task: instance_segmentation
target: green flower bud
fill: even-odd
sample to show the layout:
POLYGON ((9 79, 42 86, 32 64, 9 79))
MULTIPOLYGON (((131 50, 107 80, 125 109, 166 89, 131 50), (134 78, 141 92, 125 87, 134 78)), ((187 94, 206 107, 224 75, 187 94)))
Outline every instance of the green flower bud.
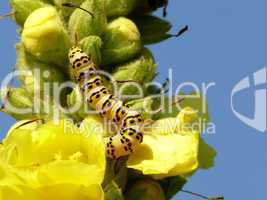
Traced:
POLYGON ((165 200, 165 197, 164 192, 160 185, 160 184, 155 181, 149 179, 146 179, 138 181, 126 192, 126 199, 129 200, 133 200, 137 199, 142 200, 152 200, 150 199, 157 200, 165 200))
POLYGON ((107 16, 110 17, 126 16, 131 13, 133 9, 134 9, 136 4, 136 0, 106 0, 106 6, 107 16))
POLYGON ((101 0, 86 0, 85 2, 81 4, 81 7, 89 12, 93 14, 93 16, 92 16, 88 13, 80 9, 75 9, 70 18, 68 26, 72 41, 76 41, 77 40, 79 41, 84 38, 91 35, 95 35, 100 36, 105 30, 107 25, 107 21, 105 13, 105 1, 101 0))
POLYGON ((103 43, 102 56, 103 60, 102 64, 106 65, 111 64, 115 64, 124 62, 137 56, 140 52, 142 48, 141 40, 139 31, 135 24, 130 20, 126 18, 122 17, 121 17, 114 20, 108 24, 108 27, 106 32, 104 33, 103 38, 103 43))
POLYGON ((29 94, 25 89, 21 88, 7 88, 3 90, 1 90, 1 96, 3 104, 3 109, 2 107, 1 112, 3 112, 13 117, 18 120, 34 118, 38 117, 32 112, 33 104, 32 100, 29 94), (27 110, 27 112, 23 113, 18 113, 17 110, 27 110))
POLYGON ((64 82, 65 81, 65 77, 64 73, 57 68, 55 66, 46 64, 39 61, 31 55, 25 51, 25 50, 23 46, 24 45, 18 44, 16 50, 17 48, 17 70, 26 71, 30 74, 29 75, 21 76, 18 77, 21 83, 23 88, 24 88, 28 91, 31 96, 38 92, 39 93, 41 98, 45 95, 49 95, 49 99, 50 97, 52 100, 53 94, 53 84, 55 83, 59 84, 64 82), (44 89, 46 86, 46 92, 44 89))
POLYGON ((65 29, 64 25, 61 20, 59 15, 54 7, 50 6, 48 7, 40 8, 34 11, 27 19, 24 25, 24 29, 22 33, 22 41, 27 51, 33 55, 39 60, 44 62, 53 64, 64 67, 66 72, 66 68, 68 68, 68 56, 67 58, 68 51, 71 46, 71 43, 67 32, 65 29))
POLYGON ((35 10, 42 7, 46 6, 46 4, 39 0, 10 0, 10 3, 12 8, 15 13, 15 20, 17 23, 19 25, 23 27, 24 24, 28 16, 35 10))
POLYGON ((157 43, 172 37, 172 35, 168 34, 168 32, 171 28, 172 27, 170 23, 167 21, 154 16, 148 16, 150 15, 146 16, 138 17, 133 18, 134 23, 135 22, 139 29, 140 30, 142 42, 146 45, 151 44, 157 43))
POLYGON ((3 109, 2 107, 1 112, 3 112, 13 117, 18 120, 31 119, 35 118, 42 119, 46 121, 52 120, 55 116, 60 119, 62 118, 66 118, 66 115, 61 112, 58 108, 59 107, 55 106, 50 102, 46 102, 40 99, 32 97, 28 92, 28 91, 23 88, 7 88, 4 90, 0 91, 2 99, 3 105, 3 109))
MULTIPOLYGON (((139 86, 143 86, 144 84, 149 82, 153 80, 156 74, 156 69, 157 67, 154 61, 153 55, 152 54, 148 49, 144 48, 141 53, 140 57, 134 60, 120 66, 118 66, 113 74, 113 78, 118 81, 126 81, 124 80, 135 81, 139 86)), ((123 94, 127 95, 134 94, 139 94, 140 92, 136 86, 134 85, 130 86, 132 85, 125 86, 121 85, 124 89, 123 90, 123 94)))
POLYGON ((89 36, 80 41, 80 43, 79 43, 84 52, 86 52, 88 56, 89 54, 95 64, 99 66, 101 62, 102 58, 101 57, 101 51, 102 41, 100 37, 96 36, 89 36))
POLYGON ((76 5, 76 6, 80 6, 84 1, 85 0, 53 0, 55 4, 59 9, 60 15, 61 13, 63 17, 67 20, 68 20, 70 16, 73 12, 75 9, 76 8, 71 8, 62 6, 63 3, 72 3, 76 5))

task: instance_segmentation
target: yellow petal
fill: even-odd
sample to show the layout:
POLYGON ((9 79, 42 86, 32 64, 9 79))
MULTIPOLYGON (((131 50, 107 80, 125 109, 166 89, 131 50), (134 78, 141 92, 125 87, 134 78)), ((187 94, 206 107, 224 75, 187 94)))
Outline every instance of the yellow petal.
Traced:
POLYGON ((194 171, 198 166, 198 156, 199 134, 195 132, 189 133, 178 134, 160 135, 145 135, 143 143, 137 149, 130 157, 128 163, 128 167, 133 169, 140 170, 143 174, 152 176, 157 179, 161 179, 166 177, 180 175, 194 171))
POLYGON ((105 129, 104 122, 103 124, 103 119, 98 116, 92 115, 91 115, 84 119, 80 126, 80 129, 86 134, 93 134, 101 136, 105 136, 107 135, 107 131, 105 129))
POLYGON ((40 183, 40 185, 45 186, 61 184, 65 183, 69 184, 73 184, 87 186, 98 184, 99 185, 102 183, 104 175, 103 170, 97 167, 99 166, 95 165, 90 165, 82 163, 75 161, 57 161, 41 166, 37 171, 37 177, 40 183))
POLYGON ((49 122, 35 129, 26 129, 26 127, 18 127, 12 130, 0 147, 0 183, 0 199, 6 200, 10 199, 15 200, 34 200, 38 199, 43 200, 49 199, 80 200, 103 200, 104 194, 101 185, 103 181, 106 167, 105 150, 102 137, 94 134, 86 134, 79 130, 73 123, 63 120, 58 123, 49 122))
POLYGON ((158 120, 153 123, 151 127, 147 132, 147 134, 156 135, 167 135, 171 133, 174 133, 177 127, 180 123, 180 120, 178 118, 174 118, 170 117, 171 118, 166 118, 158 120))
POLYGON ((40 120, 38 119, 34 119, 30 120, 22 120, 16 123, 11 127, 6 136, 7 138, 11 132, 12 133, 14 130, 18 129, 33 130, 37 129, 40 124, 40 120))
POLYGON ((61 200, 59 199, 66 200, 103 200, 104 198, 104 193, 101 187, 101 185, 93 185, 87 186, 71 184, 59 184, 55 185, 47 186, 40 188, 40 190, 44 199, 56 199, 61 200))
POLYGON ((34 167, 49 163, 58 160, 73 160, 88 164, 89 165, 97 165, 104 173, 105 167, 105 150, 103 141, 101 136, 98 136, 94 134, 89 134, 81 132, 73 123, 62 119, 58 124, 50 122, 33 131, 23 129, 19 128, 11 132, 8 137, 4 141, 4 147, 0 147, 0 152, 9 152, 0 156, 0 160, 9 160, 14 159, 8 163, 18 167, 34 167))

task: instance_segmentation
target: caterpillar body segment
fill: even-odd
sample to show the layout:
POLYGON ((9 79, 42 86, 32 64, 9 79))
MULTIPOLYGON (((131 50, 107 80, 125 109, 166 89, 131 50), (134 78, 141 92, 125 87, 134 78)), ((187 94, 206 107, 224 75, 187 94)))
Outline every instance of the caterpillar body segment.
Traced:
POLYGON ((142 142, 143 138, 143 126, 144 122, 142 117, 140 113, 136 111, 132 110, 127 106, 119 99, 114 96, 110 92, 104 84, 102 79, 97 73, 97 69, 96 65, 92 62, 91 58, 78 47, 72 47, 69 52, 69 58, 73 74, 76 81, 79 85, 81 91, 85 98, 86 103, 90 105, 94 109, 99 112, 102 117, 112 122, 115 126, 117 133, 109 138, 106 147, 106 152, 108 157, 115 159, 124 156, 128 155, 134 151, 138 145, 142 142))

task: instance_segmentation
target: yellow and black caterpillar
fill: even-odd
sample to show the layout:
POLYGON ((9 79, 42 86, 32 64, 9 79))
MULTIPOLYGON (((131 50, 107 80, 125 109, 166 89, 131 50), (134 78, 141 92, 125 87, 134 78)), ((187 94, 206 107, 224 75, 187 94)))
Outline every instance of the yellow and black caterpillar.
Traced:
POLYGON ((69 52, 69 56, 70 62, 75 79, 79 85, 81 91, 85 98, 86 103, 88 103, 91 107, 99 112, 102 117, 107 119, 111 121, 115 124, 117 130, 117 134, 110 137, 106 145, 106 150, 107 156, 113 159, 128 155, 135 150, 138 145, 142 142, 143 138, 143 134, 142 132, 144 120, 139 112, 131 110, 120 100, 112 95, 104 85, 101 77, 97 73, 97 68, 88 55, 79 48, 77 47, 72 47, 69 52))

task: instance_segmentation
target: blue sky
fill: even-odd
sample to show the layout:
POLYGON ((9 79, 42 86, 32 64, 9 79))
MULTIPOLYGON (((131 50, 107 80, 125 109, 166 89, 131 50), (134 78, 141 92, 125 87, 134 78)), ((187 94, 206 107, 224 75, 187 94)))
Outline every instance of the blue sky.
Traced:
MULTIPOLYGON (((209 91, 208 97, 209 109, 212 120, 216 125, 216 134, 204 136, 205 140, 217 150, 216 166, 208 171, 198 171, 186 185, 186 189, 209 195, 224 195, 228 200, 237 199, 264 199, 267 182, 267 155, 266 151, 267 139, 267 133, 262 133, 244 124, 234 116, 231 110, 230 101, 231 90, 238 81, 267 65, 267 26, 266 22, 267 16, 266 8, 267 2, 263 0, 226 0, 222 1, 210 0, 195 1, 191 0, 170 1, 167 19, 173 23, 173 33, 187 23, 191 30, 179 39, 172 39, 156 45, 150 46, 159 65, 159 75, 158 79, 163 81, 167 76, 167 69, 172 66, 174 73, 174 86, 186 81, 191 81, 197 84, 215 82, 216 86, 209 91)), ((0 21, 0 43, 1 63, 0 80, 12 69, 15 63, 15 54, 14 43, 18 40, 14 23, 9 19, 0 21)), ((235 102, 237 109, 248 116, 252 116, 254 105, 253 95, 256 88, 252 88, 237 95, 235 102)), ((0 114, 0 131, 2 138, 13 122, 10 117, 0 114)), ((7 13, 9 10, 7 1, 0 1, 0 13, 7 13)), ((175 199, 189 200, 196 199, 184 194, 179 194, 175 199)))

